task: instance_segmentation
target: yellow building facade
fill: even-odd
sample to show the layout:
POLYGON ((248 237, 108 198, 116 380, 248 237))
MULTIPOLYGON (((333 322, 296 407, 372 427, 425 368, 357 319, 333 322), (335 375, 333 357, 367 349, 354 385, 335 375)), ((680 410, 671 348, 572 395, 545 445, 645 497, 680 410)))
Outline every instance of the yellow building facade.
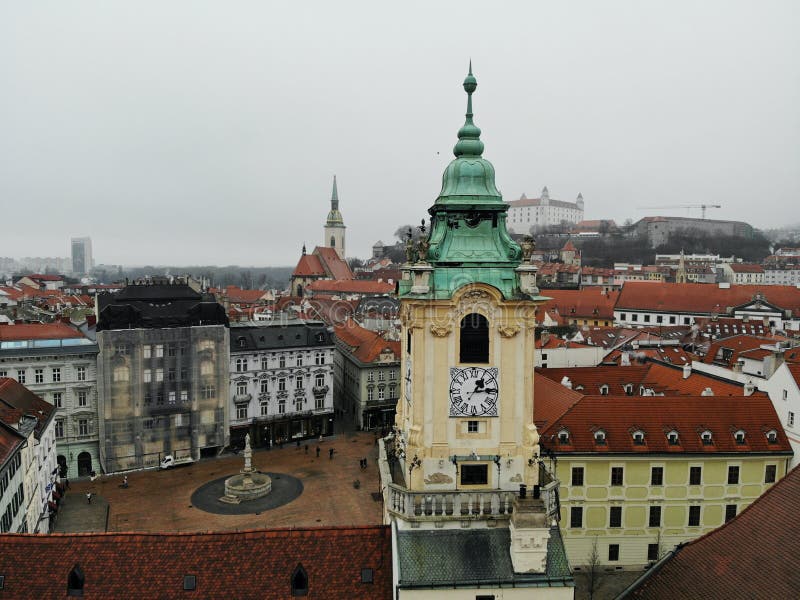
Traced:
POLYGON ((579 456, 562 457, 558 462, 558 475, 561 480, 560 488, 562 533, 570 563, 579 568, 588 564, 596 540, 599 563, 607 568, 641 567, 657 559, 677 545, 700 536, 724 524, 767 490, 776 481, 785 475, 788 461, 784 453, 764 456, 637 456, 633 457, 579 456), (622 472, 622 485, 612 485, 612 468, 622 472), (729 474, 738 473, 735 484, 728 484, 729 474))

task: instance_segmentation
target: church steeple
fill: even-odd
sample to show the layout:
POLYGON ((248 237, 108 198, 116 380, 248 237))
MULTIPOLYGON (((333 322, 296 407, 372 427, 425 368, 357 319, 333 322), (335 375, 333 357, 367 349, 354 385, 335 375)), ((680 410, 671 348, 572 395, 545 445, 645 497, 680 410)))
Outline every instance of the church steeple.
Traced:
MULTIPOLYGON (((493 165, 483 157, 484 144, 480 139, 481 131, 474 122, 472 97, 478 86, 470 64, 469 73, 462 83, 467 96, 467 110, 464 123, 458 131, 458 140, 453 150, 455 157, 446 168, 443 174, 441 191, 433 206, 428 211, 431 217, 430 236, 422 242, 418 254, 421 261, 433 267, 431 287, 428 293, 437 298, 450 297, 465 278, 495 286, 507 299, 519 294, 519 280, 515 272, 523 256, 519 246, 509 235, 506 224, 508 206, 504 203, 495 183, 495 173, 493 165)), ((405 291, 402 282, 400 288, 401 296, 405 291)))
POLYGON ((330 204, 331 206, 324 229, 324 240, 322 245, 328 247, 333 247, 341 259, 345 260, 345 227, 342 215, 339 209, 339 202, 337 180, 334 174, 330 204))

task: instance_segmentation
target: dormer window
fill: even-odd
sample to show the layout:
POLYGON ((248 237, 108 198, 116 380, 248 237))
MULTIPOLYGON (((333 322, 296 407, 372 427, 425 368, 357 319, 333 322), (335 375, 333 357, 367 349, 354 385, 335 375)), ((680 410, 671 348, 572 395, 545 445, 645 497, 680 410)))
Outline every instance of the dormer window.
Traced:
POLYGON ((734 435, 735 440, 737 445, 744 445, 746 440, 746 436, 745 431, 740 429, 735 432, 734 435))
POLYGON ((565 429, 563 429, 558 432, 558 442, 561 444, 569 444, 570 438, 569 431, 565 429))
POLYGON ((85 580, 85 576, 81 568, 77 562, 68 575, 67 596, 83 596, 85 580))
POLYGON ((308 579, 306 571, 300 563, 295 569, 291 579, 291 596, 304 596, 308 595, 308 579))
POLYGON ((237 343, 239 348, 245 348, 246 346, 246 341, 245 337, 238 337, 237 339, 237 343))
POLYGON ((603 429, 598 429, 594 434, 595 443, 598 445, 606 445, 606 433, 603 429))
POLYGON ((626 395, 631 396, 633 395, 634 388, 632 384, 627 384, 623 386, 624 392, 625 390, 626 395))
POLYGON ((645 436, 644 432, 640 430, 637 430, 632 433, 632 436, 634 445, 644 445, 645 441, 645 436))
POLYGON ((609 386, 606 384, 600 386, 600 394, 603 395, 608 395, 609 393, 609 386))
POLYGON ((701 434, 701 438, 702 444, 707 446, 713 444, 713 439, 712 432, 709 430, 704 430, 701 434))
POLYGON ((778 439, 777 431, 775 430, 770 430, 766 432, 766 435, 768 443, 772 444, 777 443, 778 439))
POLYGON ((674 446, 679 444, 679 435, 677 431, 676 430, 672 430, 667 433, 667 436, 668 444, 674 446))

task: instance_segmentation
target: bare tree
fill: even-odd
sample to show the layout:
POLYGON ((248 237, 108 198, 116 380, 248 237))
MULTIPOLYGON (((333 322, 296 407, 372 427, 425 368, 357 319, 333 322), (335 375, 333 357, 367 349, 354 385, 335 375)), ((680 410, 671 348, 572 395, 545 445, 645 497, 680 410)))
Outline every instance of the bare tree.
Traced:
POLYGON ((587 562, 588 587, 589 599, 592 600, 595 590, 599 573, 600 560, 598 546, 598 537, 595 535, 593 539, 587 562))

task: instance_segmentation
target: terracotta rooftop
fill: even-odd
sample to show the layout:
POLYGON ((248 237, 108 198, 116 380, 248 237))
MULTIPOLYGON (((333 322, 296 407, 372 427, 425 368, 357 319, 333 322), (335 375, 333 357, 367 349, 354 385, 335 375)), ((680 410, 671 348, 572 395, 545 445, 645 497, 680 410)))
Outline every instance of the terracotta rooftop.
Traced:
POLYGON ((715 284, 644 282, 626 282, 622 289, 615 310, 645 310, 675 313, 725 314, 727 308, 739 306, 752 302, 759 293, 764 301, 785 310, 791 310, 793 314, 800 314, 800 289, 793 286, 761 285, 732 285, 728 288, 721 288, 715 284))
MULTIPOLYGON (((536 369, 536 374, 560 383, 565 376, 571 381, 573 390, 581 392, 586 395, 601 395, 603 386, 608 386, 608 395, 625 394, 625 386, 632 385, 632 393, 638 397, 642 388, 651 390, 655 393, 667 396, 687 396, 700 395, 706 388, 710 388, 716 397, 743 396, 743 385, 721 380, 693 370, 688 378, 684 378, 682 365, 672 366, 654 362, 648 362, 642 365, 618 366, 606 365, 595 367, 580 367, 536 369)), ((767 397, 766 393, 757 391, 753 394, 767 397)))
POLYGON ((318 256, 311 254, 303 254, 300 259, 291 276, 325 276, 326 273, 318 256))
POLYGON ((4 577, 2 594, 9 597, 35 599, 65 595, 70 572, 77 563, 84 579, 82 596, 86 598, 244 598, 281 599, 293 597, 292 588, 295 573, 301 568, 306 574, 306 597, 345 599, 357 598, 389 600, 392 596, 391 532, 387 526, 258 530, 217 533, 181 533, 52 534, 48 535, 8 534, 0 536, 0 574, 4 577))
POLYGON ((556 321, 555 314, 565 319, 576 318, 607 320, 612 320, 614 308, 620 292, 607 292, 595 287, 588 287, 580 290, 546 290, 546 294, 550 299, 542 307, 537 310, 537 315, 542 315, 546 312, 556 321))
POLYGON ((572 406, 581 399, 583 395, 545 377, 534 377, 534 419, 537 429, 541 432, 554 422, 572 406))
POLYGON ((313 253, 318 255, 320 259, 327 268, 332 278, 338 280, 349 279, 353 279, 354 276, 347 262, 341 259, 334 248, 330 247, 316 247, 313 253))
POLYGON ((320 280, 309 283, 306 287, 307 290, 315 292, 325 292, 333 294, 389 294, 394 292, 395 288, 395 284, 386 282, 381 282, 369 280, 350 279, 348 280, 320 280))
POLYGON ((8 425, 15 426, 19 421, 19 415, 35 417, 38 421, 35 428, 37 439, 55 414, 55 407, 41 398, 13 379, 7 378, 0 378, 0 419, 5 415, 14 414, 16 419, 12 422, 6 421, 8 425))
POLYGON ((0 469, 2 469, 8 459, 12 457, 17 452, 19 448, 25 444, 26 438, 9 425, 4 422, 5 418, 1 416, 3 411, 0 407, 0 469))
POLYGON ((352 318, 345 323, 335 326, 335 332, 337 339, 350 348, 353 355, 361 362, 367 364, 371 363, 380 357, 381 353, 388 349, 394 354, 394 360, 399 360, 400 354, 400 341, 387 341, 377 333, 359 326, 352 318))
MULTIPOLYGON (((748 335, 734 335, 720 340, 716 341, 711 344, 703 362, 708 364, 715 363, 715 364, 724 363, 729 367, 735 365, 739 358, 739 355, 747 351, 758 349, 763 345, 775 345, 775 339, 759 337, 748 335)), ((755 355, 750 358, 756 358, 755 355)))
POLYGON ((62 322, 55 322, 53 323, 34 323, 10 325, 0 325, 0 341, 42 340, 43 339, 60 339, 81 338, 86 337, 76 329, 62 322))
POLYGON ((708 396, 669 397, 659 396, 585 396, 542 432, 542 444, 563 454, 568 453, 722 453, 741 454, 753 452, 791 454, 792 450, 779 419, 769 398, 761 395, 746 396, 708 396), (605 444, 597 444, 595 434, 598 429, 605 431, 605 444), (678 444, 670 444, 667 435, 671 430, 678 433, 678 444), (563 429, 569 432, 568 443, 559 442, 559 434, 563 429), (711 431, 711 444, 705 444, 700 436, 705 431, 711 431), (745 432, 744 443, 738 443, 734 435, 739 429, 745 432), (633 434, 638 431, 644 434, 643 443, 637 444, 633 434), (769 442, 767 433, 773 431, 776 435, 774 443, 769 442))
POLYGON ((648 571, 618 598, 649 600, 686 600, 709 599, 797 598, 800 587, 800 571, 797 567, 797 558, 800 553, 800 538, 797 534, 796 520, 800 510, 800 469, 795 468, 729 522, 705 535, 678 547, 648 571))
POLYGON ((727 266, 735 273, 763 273, 764 269, 761 265, 757 264, 743 263, 731 263, 727 266))

